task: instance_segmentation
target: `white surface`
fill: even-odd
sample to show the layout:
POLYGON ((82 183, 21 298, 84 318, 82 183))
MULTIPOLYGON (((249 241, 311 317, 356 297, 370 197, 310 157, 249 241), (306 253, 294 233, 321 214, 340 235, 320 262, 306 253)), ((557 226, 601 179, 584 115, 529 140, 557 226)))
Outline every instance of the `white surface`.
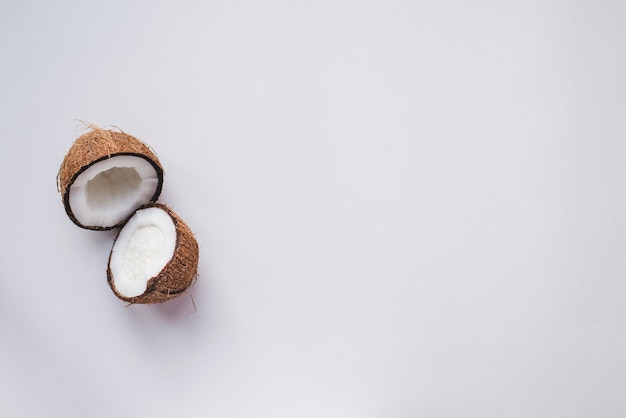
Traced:
POLYGON ((623 0, 576 2, 561 0, 447 2, 351 1, 57 2, 7 1, 0 12, 0 135, 0 175, 3 193, 0 291, 0 409, 6 417, 460 417, 622 417, 626 415, 626 16, 623 0), (65 151, 81 130, 77 120, 118 126, 152 145, 167 171, 161 201, 171 205, 195 232, 201 247, 200 278, 193 290, 196 313, 188 295, 161 306, 124 306, 108 288, 104 270, 115 233, 78 230, 66 217, 54 180, 65 151))

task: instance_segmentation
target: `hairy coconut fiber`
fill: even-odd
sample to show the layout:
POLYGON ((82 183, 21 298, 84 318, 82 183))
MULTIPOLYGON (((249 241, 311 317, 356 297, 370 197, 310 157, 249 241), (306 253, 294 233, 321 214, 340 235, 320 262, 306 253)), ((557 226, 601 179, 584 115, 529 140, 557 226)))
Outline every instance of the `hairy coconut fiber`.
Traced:
POLYGON ((72 221, 77 225, 83 228, 98 230, 108 230, 120 225, 121 223, 107 227, 81 225, 72 212, 69 200, 70 196, 70 188, 76 178, 92 165, 105 159, 120 155, 129 155, 144 158, 154 167, 158 177, 158 186, 150 202, 156 201, 161 192, 163 180, 163 169, 156 154, 142 141, 126 133, 103 129, 89 125, 93 130, 76 139, 74 143, 65 156, 60 168, 57 178, 58 188, 61 194, 66 212, 72 221))
MULTIPOLYGON (((172 258, 158 274, 148 280, 146 291, 139 296, 127 297, 119 293, 115 286, 110 265, 113 249, 110 254, 107 275, 108 282, 115 295, 122 300, 131 304, 151 304, 164 302, 180 295, 193 284, 197 276, 197 270, 199 259, 199 248, 193 233, 177 214, 165 205, 158 203, 149 203, 136 210, 140 210, 153 207, 162 209, 172 218, 176 232, 176 243, 172 258)), ((124 226, 117 235, 116 241, 124 226)))

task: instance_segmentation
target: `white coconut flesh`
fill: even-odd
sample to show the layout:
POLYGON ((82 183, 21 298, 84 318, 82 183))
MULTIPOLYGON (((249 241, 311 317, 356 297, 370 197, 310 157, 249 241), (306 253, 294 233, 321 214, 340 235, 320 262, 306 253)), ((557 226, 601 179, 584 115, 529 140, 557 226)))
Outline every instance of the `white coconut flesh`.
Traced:
POLYGON ((124 226, 118 236, 112 250, 109 265, 114 286, 121 295, 129 298, 141 295, 146 291, 148 281, 160 273, 173 256, 176 244, 176 228, 172 219, 167 212, 159 208, 153 207, 137 211, 124 226))
POLYGON ((70 187, 69 196, 69 203, 73 214, 81 224, 99 227, 108 227, 116 225, 123 221, 138 207, 150 201, 153 197, 159 185, 158 173, 149 161, 141 157, 129 155, 118 155, 98 162, 89 167, 76 178, 70 187))

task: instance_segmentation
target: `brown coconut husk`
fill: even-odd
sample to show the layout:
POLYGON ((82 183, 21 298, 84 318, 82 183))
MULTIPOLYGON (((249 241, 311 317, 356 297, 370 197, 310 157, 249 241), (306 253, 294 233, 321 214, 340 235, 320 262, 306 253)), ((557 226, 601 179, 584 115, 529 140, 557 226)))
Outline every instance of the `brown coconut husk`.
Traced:
POLYGON ((100 161, 119 155, 130 155, 144 158, 155 168, 158 178, 158 185, 150 202, 156 201, 161 192, 162 187, 164 170, 156 154, 150 147, 140 140, 126 133, 102 129, 92 125, 88 126, 93 130, 76 139, 64 158, 57 176, 57 187, 62 196, 64 206, 67 214, 74 223, 83 228, 95 230, 108 230, 120 225, 121 223, 106 227, 82 225, 73 214, 69 203, 70 187, 78 176, 92 165, 100 161))
MULTIPOLYGON (((199 249, 198 244, 193 233, 177 214, 165 205, 158 203, 149 203, 136 210, 154 207, 159 208, 167 212, 174 222, 176 233, 176 242, 173 256, 158 275, 148 280, 146 291, 141 295, 133 297, 125 297, 118 292, 114 284, 110 264, 112 249, 109 258, 107 273, 107 280, 114 294, 120 299, 131 304, 151 304, 164 302, 178 296, 188 289, 194 282, 197 276, 197 270, 199 259, 199 249)), ((115 240, 119 237, 119 232, 115 240)))

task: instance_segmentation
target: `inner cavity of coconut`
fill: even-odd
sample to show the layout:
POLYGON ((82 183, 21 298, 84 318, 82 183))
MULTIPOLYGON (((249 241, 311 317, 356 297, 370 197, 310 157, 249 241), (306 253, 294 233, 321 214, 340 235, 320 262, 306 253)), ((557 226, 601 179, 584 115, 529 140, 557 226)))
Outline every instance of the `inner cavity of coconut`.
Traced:
POLYGON ((145 158, 129 155, 119 155, 98 162, 89 167, 77 177, 70 187, 69 201, 72 212, 78 221, 85 225, 107 227, 115 225, 127 218, 135 208, 149 202, 154 195, 158 186, 158 175, 155 169, 145 158))
POLYGON ((139 296, 146 291, 148 281, 159 274, 173 256, 176 243, 176 229, 173 221, 167 212, 159 208, 147 208, 138 211, 123 227, 113 247, 109 266, 111 270, 114 285, 118 292, 127 297, 139 296))

